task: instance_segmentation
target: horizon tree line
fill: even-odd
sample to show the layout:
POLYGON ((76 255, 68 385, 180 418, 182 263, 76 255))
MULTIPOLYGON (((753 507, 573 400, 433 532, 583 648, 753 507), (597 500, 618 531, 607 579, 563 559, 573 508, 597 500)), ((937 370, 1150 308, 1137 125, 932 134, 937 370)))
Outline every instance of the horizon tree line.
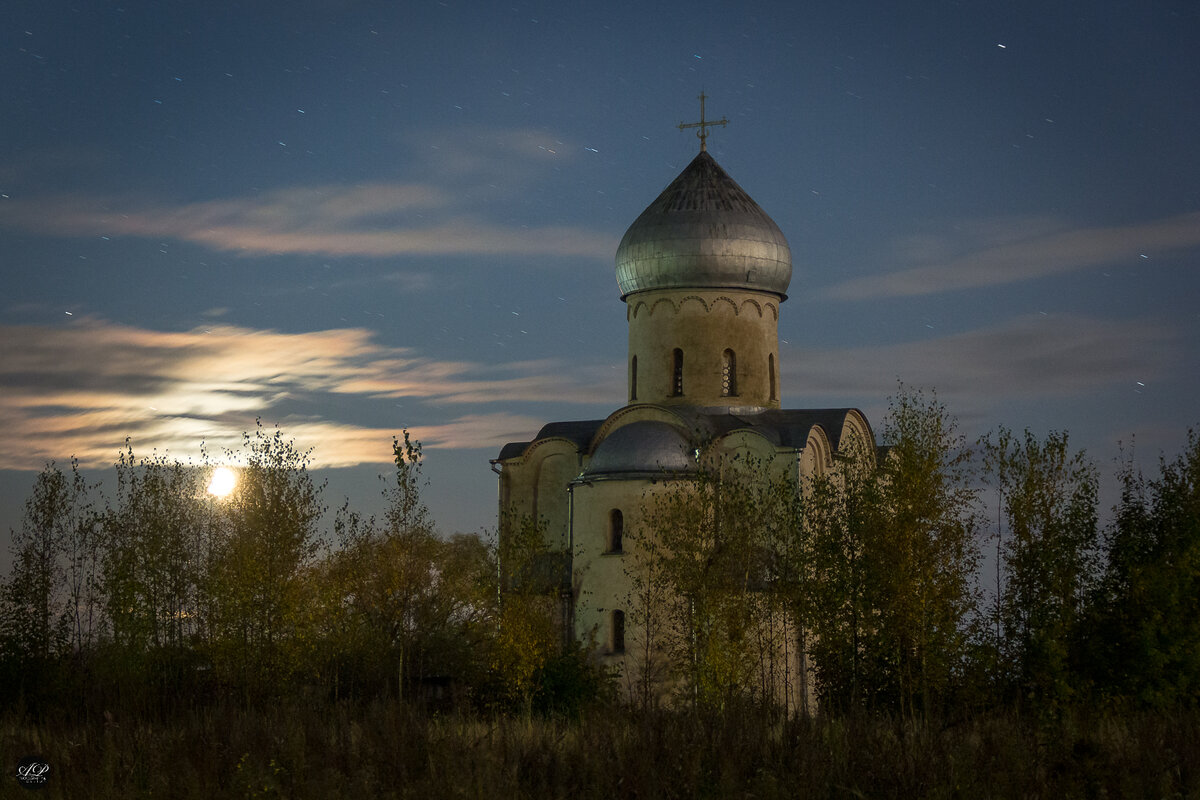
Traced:
POLYGON ((769 479, 752 463, 712 461, 695 480, 659 496, 641 529, 628 531, 628 658, 639 667, 624 677, 605 673, 586 641, 563 645, 559 599, 539 588, 538 573, 559 556, 545 551, 537 520, 507 520, 498 543, 473 535, 440 536, 421 496, 421 447, 407 433, 392 442, 395 470, 382 519, 362 516, 345 503, 324 532, 324 487, 310 474, 311 453, 260 425, 230 457, 244 463, 235 492, 220 500, 204 491, 209 466, 136 455, 129 442, 117 458, 115 491, 108 497, 72 463, 67 471, 49 463, 35 481, 13 540, 13 569, 0 586, 0 694, 11 707, 92 709, 118 705, 164 710, 226 698, 250 705, 286 693, 344 698, 390 696, 413 702, 468 703, 498 708, 565 709, 623 693, 634 705, 670 704, 717 709, 739 704, 827 713, 860 709, 927 717, 995 707, 1048 715, 1085 703, 1154 708, 1195 707, 1200 699, 1200 437, 1190 430, 1184 450, 1148 478, 1128 458, 1117 471, 1121 492, 1111 523, 1099 523, 1097 466, 1061 432, 1017 434, 1002 428, 969 445, 940 401, 903 387, 890 403, 880 453, 864 451, 800 485, 769 479), (982 547, 997 552, 995 587, 981 586, 982 547), (998 496, 998 529, 990 530, 982 515, 985 489, 998 496))

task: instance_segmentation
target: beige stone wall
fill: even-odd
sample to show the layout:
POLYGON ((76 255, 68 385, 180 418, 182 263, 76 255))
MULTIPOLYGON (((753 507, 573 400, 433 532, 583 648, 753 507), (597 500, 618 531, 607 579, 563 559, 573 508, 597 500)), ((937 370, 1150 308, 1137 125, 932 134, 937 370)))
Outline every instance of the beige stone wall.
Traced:
POLYGON ((629 352, 628 357, 630 402, 706 407, 719 406, 751 406, 779 408, 778 297, 772 294, 737 290, 656 290, 636 293, 628 297, 629 352), (736 394, 723 395, 723 366, 725 350, 733 352, 736 363, 736 394), (673 351, 680 350, 683 358, 683 394, 675 394, 673 351))
POLYGON ((574 444, 566 440, 554 439, 536 443, 520 458, 502 463, 499 484, 499 503, 502 526, 507 515, 526 516, 545 525, 545 541, 548 549, 565 553, 569 546, 569 528, 570 522, 567 485, 582 470, 582 459, 574 444))
MULTIPOLYGON (((657 600, 657 629, 649 634, 649 642, 658 644, 660 649, 647 648, 648 634, 641 622, 645 610, 634 595, 631 577, 647 562, 638 555, 648 533, 643 527, 645 510, 653 508, 656 495, 674 490, 669 480, 644 480, 603 481, 573 486, 575 515, 574 531, 575 630, 578 640, 595 643, 597 658, 620 674, 620 689, 630 702, 642 702, 642 672, 649 669, 656 677, 651 683, 656 702, 668 703, 679 688, 680 672, 670 670, 665 644, 673 636, 666 595, 657 600), (625 528, 622 553, 609 551, 611 509, 621 509, 625 528), (624 651, 614 652, 612 648, 613 611, 624 612, 624 651)), ((808 713, 814 708, 812 672, 800 648, 800 632, 788 615, 781 610, 760 615, 758 627, 750 633, 764 653, 753 689, 775 698, 791 713, 808 713)), ((795 454, 782 454, 770 468, 786 471, 795 454)), ((730 448, 740 450, 739 443, 729 442, 730 448)))
MULTIPOLYGON (((611 641, 611 611, 617 610, 629 611, 629 579, 625 569, 632 569, 632 556, 643 520, 643 513, 657 484, 648 480, 624 480, 577 484, 572 488, 575 511, 574 529, 573 566, 576 589, 576 634, 582 641, 594 636, 603 657, 612 656, 611 641), (608 548, 612 509, 619 509, 622 513, 624 533, 623 549, 617 553, 608 548)), ((627 616, 626 640, 634 631, 633 621, 627 616)))
MULTIPOLYGON (((668 485, 662 480, 637 480, 603 481, 573 487, 575 515, 574 578, 576 596, 575 615, 575 634, 580 641, 594 643, 596 655, 600 661, 620 674, 622 685, 634 700, 633 689, 649 661, 650 669, 665 672, 667 654, 660 651, 646 653, 646 635, 637 599, 632 596, 632 576, 639 568, 638 550, 644 531, 644 512, 653 507, 653 498, 668 485), (623 511, 624 539, 622 553, 610 552, 608 546, 611 512, 614 508, 623 511), (624 650, 613 651, 613 611, 624 612, 624 650)), ((671 684, 659 684, 656 692, 663 698, 673 690, 671 684)))

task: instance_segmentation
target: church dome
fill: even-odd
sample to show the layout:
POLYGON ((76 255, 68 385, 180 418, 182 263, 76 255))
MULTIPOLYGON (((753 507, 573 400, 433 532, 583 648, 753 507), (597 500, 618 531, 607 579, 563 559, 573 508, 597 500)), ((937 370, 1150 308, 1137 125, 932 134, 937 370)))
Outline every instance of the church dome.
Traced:
POLYGON ((703 149, 674 181, 642 213, 627 230, 616 252, 616 276, 622 299, 635 292, 668 288, 729 288, 765 291, 785 298, 792 272, 790 249, 779 227, 703 149))
POLYGON ((641 420, 619 427, 598 444, 583 475, 583 479, 621 475, 653 475, 667 473, 694 472, 697 468, 693 447, 681 430, 665 422, 641 420))

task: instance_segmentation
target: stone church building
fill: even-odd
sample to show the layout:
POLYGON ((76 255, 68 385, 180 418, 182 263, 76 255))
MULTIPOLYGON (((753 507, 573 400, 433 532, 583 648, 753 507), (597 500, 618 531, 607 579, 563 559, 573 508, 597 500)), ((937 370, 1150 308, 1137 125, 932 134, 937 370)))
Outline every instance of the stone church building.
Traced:
POLYGON ((780 228, 704 149, 705 125, 701 122, 700 152, 628 228, 616 252, 616 282, 628 322, 627 403, 604 419, 548 422, 531 440, 506 444, 492 464, 498 474, 501 521, 521 516, 542 522, 548 550, 557 555, 554 580, 561 597, 564 635, 597 642, 604 661, 625 668, 625 641, 638 632, 627 629, 629 532, 637 529, 655 495, 671 483, 696 474, 700 452, 748 456, 772 471, 795 479, 833 469, 838 454, 860 446, 874 451, 874 436, 866 416, 853 408, 785 409, 781 392, 778 319, 792 276, 791 250, 780 228))

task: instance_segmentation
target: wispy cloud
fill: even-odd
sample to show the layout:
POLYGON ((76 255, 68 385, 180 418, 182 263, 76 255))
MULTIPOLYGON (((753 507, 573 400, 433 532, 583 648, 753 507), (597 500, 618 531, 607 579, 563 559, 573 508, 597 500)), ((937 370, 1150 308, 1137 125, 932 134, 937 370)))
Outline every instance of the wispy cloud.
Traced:
MULTIPOLYGON (((432 359, 410 349, 384 346, 363 329, 340 329, 293 334, 221 324, 179 332, 155 331, 86 318, 66 326, 2 326, 0 334, 6 346, 0 354, 0 469, 38 469, 45 461, 74 455, 87 465, 109 465, 127 436, 142 453, 154 448, 182 456, 195 454, 202 441, 212 455, 236 446, 257 416, 279 424, 304 447, 312 447, 319 467, 390 462, 389 439, 406 420, 390 421, 392 401, 411 403, 422 424, 408 425, 419 439, 432 448, 495 448, 507 441, 527 438, 545 421, 537 412, 521 413, 515 409, 540 407, 545 402, 618 407, 623 393, 610 364, 581 364, 550 360, 496 364, 432 359)), ((1121 383, 1152 382, 1178 367, 1177 340, 1159 323, 1141 320, 1113 321, 1073 315, 1032 315, 989 328, 914 342, 852 348, 798 349, 784 355, 787 406, 838 404, 862 398, 882 399, 894 389, 896 379, 937 390, 957 402, 961 417, 1009 402, 1044 397, 1084 396, 1121 383)))
POLYGON ((920 264, 900 271, 858 278, 826 288, 820 295, 832 299, 853 300, 924 295, 1009 284, 1151 256, 1169 255, 1200 247, 1200 213, 1192 213, 1126 226, 1091 228, 1070 228, 1051 220, 1038 219, 965 226, 952 235, 912 237, 896 244, 896 254, 904 260, 920 264))
POLYGON ((365 257, 460 255, 499 255, 609 257, 614 247, 611 236, 572 226, 510 227, 464 215, 434 220, 425 212, 447 212, 445 200, 437 189, 418 185, 378 184, 354 187, 295 187, 248 198, 238 198, 179 205, 84 196, 12 199, 0 206, 0 224, 13 229, 49 235, 168 238, 201 244, 214 250, 253 255, 304 254, 365 257))
POLYGON ((134 195, 96 195, 69 191, 52 195, 35 191, 11 193, 0 205, 0 227, 49 236, 138 237, 192 242, 219 251, 255 256, 289 254, 374 257, 467 255, 499 255, 610 258, 616 244, 611 235, 575 225, 529 225, 508 221, 513 200, 527 185, 543 176, 555 161, 565 158, 566 146, 545 132, 520 129, 468 129, 405 145, 420 153, 421 180, 283 187, 250 195, 186 203, 134 195), (504 209, 505 220, 495 218, 495 209, 504 209))
POLYGON ((1035 315, 1018 317, 998 326, 927 340, 858 348, 802 349, 792 352, 784 366, 785 375, 804 376, 803 385, 785 386, 789 397, 881 397, 893 391, 897 378, 913 385, 935 388, 943 395, 969 399, 974 405, 1003 403, 1007 400, 1078 396, 1122 382, 1150 381, 1169 373, 1177 358, 1175 334, 1159 323, 1141 320, 1117 321, 1066 314, 1035 315))
POLYGON ((414 136, 404 136, 401 145, 421 152, 428 171, 439 183, 446 180, 484 186, 519 188, 548 166, 559 166, 579 152, 579 148, 546 131, 529 128, 502 128, 483 126, 463 125, 441 130, 432 135, 422 133, 414 136))
POLYGON ((5 347, 0 355, 0 431, 0 468, 37 468, 46 460, 74 455, 87 463, 108 464, 127 435, 141 447, 193 453, 201 441, 216 449, 229 445, 260 416, 285 424, 290 435, 317 446, 316 457, 323 466, 388 461, 391 430, 349 416, 345 409, 362 400, 409 399, 428 406, 421 417, 439 420, 415 431, 431 447, 482 447, 504 442, 514 433, 536 430, 541 421, 515 415, 498 404, 546 401, 589 404, 611 395, 617 401, 621 387, 607 387, 608 366, 537 362, 488 364, 434 360, 407 348, 383 347, 364 329, 342 329, 293 334, 223 325, 180 332, 153 331, 92 319, 62 327, 0 326, 5 347), (446 408, 462 408, 464 413, 447 413, 446 408))

